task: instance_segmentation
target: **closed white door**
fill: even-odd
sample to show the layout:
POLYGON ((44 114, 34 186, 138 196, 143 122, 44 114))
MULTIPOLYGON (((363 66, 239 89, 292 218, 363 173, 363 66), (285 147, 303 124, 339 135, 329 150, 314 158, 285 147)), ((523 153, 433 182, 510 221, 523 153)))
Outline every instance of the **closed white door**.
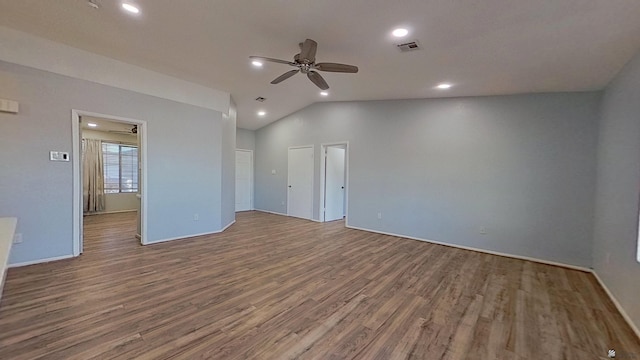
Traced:
POLYGON ((235 207, 236 211, 246 211, 252 209, 253 170, 253 154, 251 151, 241 150, 236 150, 236 182, 235 186, 236 190, 235 201, 235 207))
POLYGON ((325 159, 325 221, 330 221, 342 219, 344 215, 345 177, 345 149, 337 147, 327 147, 325 159))
POLYGON ((288 215, 311 220, 313 211, 313 147, 303 147, 289 149, 288 156, 288 215))

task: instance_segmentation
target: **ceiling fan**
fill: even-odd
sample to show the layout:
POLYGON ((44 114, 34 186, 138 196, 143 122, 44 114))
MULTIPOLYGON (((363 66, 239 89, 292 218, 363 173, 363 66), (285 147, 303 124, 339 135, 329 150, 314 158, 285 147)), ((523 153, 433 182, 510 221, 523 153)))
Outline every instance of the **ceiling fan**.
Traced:
POLYGON ((301 51, 295 55, 293 61, 289 61, 264 57, 258 56, 250 56, 250 59, 267 61, 277 63, 285 64, 298 68, 289 71, 281 75, 272 81, 271 84, 277 84, 291 77, 299 72, 306 74, 311 81, 322 90, 326 90, 330 87, 321 75, 317 71, 335 72, 344 73, 358 73, 358 66, 335 63, 316 63, 315 59, 317 47, 317 42, 308 38, 304 42, 299 44, 301 51))
POLYGON ((137 134, 138 130, 138 126, 134 124, 130 131, 118 130, 107 130, 107 132, 112 133, 129 135, 133 134, 137 134))

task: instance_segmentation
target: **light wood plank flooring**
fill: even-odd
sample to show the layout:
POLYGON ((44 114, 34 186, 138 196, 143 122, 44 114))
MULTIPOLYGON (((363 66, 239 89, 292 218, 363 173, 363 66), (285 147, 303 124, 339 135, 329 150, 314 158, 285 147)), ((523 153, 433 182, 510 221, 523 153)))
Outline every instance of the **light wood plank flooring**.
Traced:
POLYGON ((142 247, 135 238, 135 213, 85 217, 85 254, 78 258, 10 270, 0 308, 0 359, 381 359, 606 359, 608 348, 640 358, 640 343, 591 274, 567 269, 344 228, 342 221, 324 224, 256 212, 238 213, 237 222, 224 233, 142 247))

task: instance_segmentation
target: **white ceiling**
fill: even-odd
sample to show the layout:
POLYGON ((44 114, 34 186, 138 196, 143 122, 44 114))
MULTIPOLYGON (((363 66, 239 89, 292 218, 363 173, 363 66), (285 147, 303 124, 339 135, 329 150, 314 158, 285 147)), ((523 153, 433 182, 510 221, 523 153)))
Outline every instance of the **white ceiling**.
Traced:
POLYGON ((490 95, 532 92, 583 91, 603 88, 640 47, 640 1, 636 0, 404 0, 400 1, 378 0, 131 0, 143 10, 140 16, 130 16, 121 11, 118 0, 100 0, 100 10, 94 10, 83 0, 0 0, 0 24, 9 27, 230 93, 238 107, 238 127, 256 129, 317 101, 333 101, 490 95), (329 98, 320 98, 318 89, 303 75, 299 74, 278 85, 270 85, 270 81, 291 68, 285 65, 268 63, 261 69, 250 67, 249 55, 258 55, 290 60, 299 49, 297 43, 311 37, 319 43, 317 61, 353 64, 361 67, 358 74, 322 73, 331 87, 329 98), (418 39, 424 49, 402 54, 395 47, 390 31, 399 25, 410 29, 409 40, 418 39), (449 91, 434 90, 434 86, 443 80, 455 84, 449 91), (259 118, 255 114, 260 108, 268 112, 267 117, 259 118), (259 95, 268 98, 262 105, 254 100, 259 95))
POLYGON ((134 124, 127 123, 123 122, 111 121, 106 119, 88 116, 82 116, 81 128, 95 131, 110 132, 122 132, 131 133, 131 131, 134 126, 134 124), (89 122, 97 125, 96 127, 92 127, 88 126, 89 122))

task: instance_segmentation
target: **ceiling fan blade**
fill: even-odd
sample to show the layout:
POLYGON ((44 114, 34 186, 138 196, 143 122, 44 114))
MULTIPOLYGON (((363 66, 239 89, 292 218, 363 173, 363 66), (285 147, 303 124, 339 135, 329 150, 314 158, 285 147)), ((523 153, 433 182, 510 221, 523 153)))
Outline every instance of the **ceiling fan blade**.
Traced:
POLYGON ((291 77, 300 71, 301 70, 291 70, 281 75, 272 81, 271 80, 271 84, 277 84, 291 77))
POLYGON ((283 60, 271 58, 264 57, 258 56, 250 56, 249 58, 253 60, 260 60, 277 63, 286 64, 293 66, 297 65, 296 64, 290 61, 283 60))
POLYGON ((321 89, 325 90, 329 89, 329 86, 324 79, 320 74, 314 71, 309 71, 307 74, 308 78, 317 86, 321 89))
POLYGON ((321 71, 333 72, 348 73, 357 73, 359 69, 357 66, 335 63, 319 63, 315 65, 315 69, 321 71))
POLYGON ((301 51, 299 55, 301 62, 312 63, 316 60, 315 59, 317 48, 317 44, 315 41, 310 39, 306 39, 303 44, 302 47, 301 51))

